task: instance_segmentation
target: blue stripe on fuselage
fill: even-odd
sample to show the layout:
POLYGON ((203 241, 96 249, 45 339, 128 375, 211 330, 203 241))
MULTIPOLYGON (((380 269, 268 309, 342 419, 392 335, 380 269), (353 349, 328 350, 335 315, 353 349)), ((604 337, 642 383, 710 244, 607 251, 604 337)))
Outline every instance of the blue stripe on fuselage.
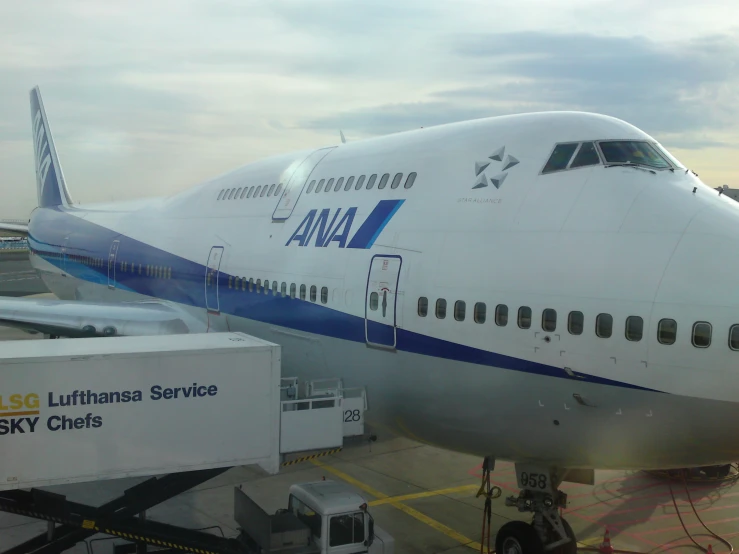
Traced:
POLYGON ((347 246, 347 248, 367 249, 371 248, 377 238, 387 224, 403 203, 405 200, 382 200, 377 205, 357 231, 347 246))
MULTIPOLYGON (((133 272, 116 270, 116 286, 137 293, 198 308, 205 308, 204 282, 206 266, 189 260, 69 214, 61 209, 40 209, 34 212, 29 229, 29 245, 32 251, 58 267, 62 267, 61 254, 64 238, 70 236, 66 249, 68 255, 87 256, 104 260, 102 267, 89 267, 83 263, 68 263, 65 271, 73 277, 103 284, 107 282, 108 269, 107 262, 111 244, 115 240, 120 241, 117 256, 117 263, 124 261, 135 264, 133 272), (171 279, 147 277, 145 270, 139 273, 138 264, 171 268, 171 279)), ((315 303, 269 294, 245 291, 228 287, 229 274, 219 272, 219 299, 221 312, 243 318, 292 329, 360 343, 365 343, 365 319, 315 303)), ((503 355, 402 329, 397 329, 397 350, 412 353, 533 374, 646 391, 660 392, 635 385, 580 373, 571 378, 560 368, 503 355)), ((388 221, 400 204, 396 204, 385 210, 381 221, 388 221)), ((369 321, 369 325, 381 325, 369 321)))

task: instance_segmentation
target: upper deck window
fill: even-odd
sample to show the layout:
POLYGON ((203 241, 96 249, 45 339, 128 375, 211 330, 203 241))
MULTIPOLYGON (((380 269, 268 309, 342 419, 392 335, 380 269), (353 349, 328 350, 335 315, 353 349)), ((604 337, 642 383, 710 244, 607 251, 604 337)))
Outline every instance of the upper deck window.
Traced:
POLYGON ((556 145, 549 159, 541 172, 546 173, 567 169, 569 162, 578 146, 578 143, 567 143, 565 144, 560 144, 556 145))
POLYGON ((656 148, 646 141, 600 141, 599 145, 607 164, 628 164, 643 165, 660 169, 668 169, 672 167, 667 160, 660 154, 656 148))

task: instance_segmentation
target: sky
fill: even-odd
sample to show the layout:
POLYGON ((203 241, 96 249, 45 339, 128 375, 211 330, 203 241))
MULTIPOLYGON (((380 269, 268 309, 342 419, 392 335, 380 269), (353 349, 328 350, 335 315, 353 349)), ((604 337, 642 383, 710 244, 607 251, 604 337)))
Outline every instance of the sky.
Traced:
POLYGON ((739 3, 735 1, 535 0, 410 0, 128 0, 122 3, 93 0, 0 0, 0 218, 26 218, 37 203, 28 91, 39 85, 67 183, 74 201, 84 203, 168 195, 261 158, 293 150, 337 144, 341 128, 349 141, 467 119, 533 111, 584 110, 620 117, 652 135, 711 186, 739 186, 739 3))

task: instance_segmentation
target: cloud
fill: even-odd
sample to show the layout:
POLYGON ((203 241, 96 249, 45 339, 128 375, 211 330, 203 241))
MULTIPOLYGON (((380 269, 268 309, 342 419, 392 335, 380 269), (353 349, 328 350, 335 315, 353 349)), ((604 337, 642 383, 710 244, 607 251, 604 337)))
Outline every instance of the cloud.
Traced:
POLYGON ((734 166, 726 147, 739 142, 738 36, 730 28, 739 9, 718 0, 704 0, 698 9, 691 0, 675 0, 669 6, 637 0, 566 0, 555 5, 547 1, 431 0, 421 3, 338 0, 187 0, 128 0, 124 7, 87 0, 39 0, 35 3, 5 2, 0 11, 0 113, 0 216, 24 215, 36 204, 27 91, 39 83, 72 194, 86 202, 169 193, 268 155, 338 143, 338 129, 343 129, 349 140, 468 119, 531 111, 571 109, 596 111, 625 119, 670 145, 693 149, 703 159, 723 164, 722 183, 734 166))
MULTIPOLYGON (((679 141, 688 145, 691 133, 734 128, 739 120, 739 39, 736 35, 706 36, 679 42, 658 43, 643 37, 619 37, 527 31, 512 33, 491 33, 457 37, 450 41, 449 47, 456 57, 455 73, 460 85, 430 92, 423 101, 400 105, 369 106, 335 115, 308 120, 307 124, 316 128, 342 126, 359 132, 374 133, 412 127, 424 123, 455 121, 460 116, 478 117, 527 111, 578 110, 598 112, 624 119, 652 134, 686 134, 679 141)), ((702 147, 711 145, 711 141, 701 140, 702 147)))

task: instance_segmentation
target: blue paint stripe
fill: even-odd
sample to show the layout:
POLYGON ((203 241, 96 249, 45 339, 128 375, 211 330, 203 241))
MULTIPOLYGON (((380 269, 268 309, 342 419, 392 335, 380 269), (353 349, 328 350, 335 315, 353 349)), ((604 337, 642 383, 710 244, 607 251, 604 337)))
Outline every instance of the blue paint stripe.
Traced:
POLYGON ((346 248, 368 249, 373 245, 376 239, 393 216, 405 200, 382 200, 377 205, 357 231, 346 248))
MULTIPOLYGON (((204 264, 199 264, 68 214, 58 209, 42 209, 34 212, 29 229, 29 244, 32 250, 61 268, 61 245, 65 236, 70 236, 67 252, 72 255, 83 255, 105 260, 101 267, 91 268, 82 263, 67 264, 67 272, 74 277, 107 285, 107 259, 112 240, 120 240, 117 261, 136 262, 136 271, 116 273, 118 286, 137 293, 194 307, 205 308, 204 278, 206 268, 204 264), (172 267, 172 279, 158 279, 138 273, 138 263, 172 267)), ((315 334, 361 343, 365 343, 365 321, 363 317, 349 314, 316 303, 267 294, 228 288, 229 274, 219 272, 219 298, 221 312, 251 320, 315 334)), ((403 329, 397 329, 397 351, 416 354, 585 383, 602 384, 643 391, 660 392, 656 390, 605 378, 579 373, 572 378, 560 368, 496 353, 428 336, 403 329)), ((209 251, 203 251, 203 259, 207 257, 209 251)))

